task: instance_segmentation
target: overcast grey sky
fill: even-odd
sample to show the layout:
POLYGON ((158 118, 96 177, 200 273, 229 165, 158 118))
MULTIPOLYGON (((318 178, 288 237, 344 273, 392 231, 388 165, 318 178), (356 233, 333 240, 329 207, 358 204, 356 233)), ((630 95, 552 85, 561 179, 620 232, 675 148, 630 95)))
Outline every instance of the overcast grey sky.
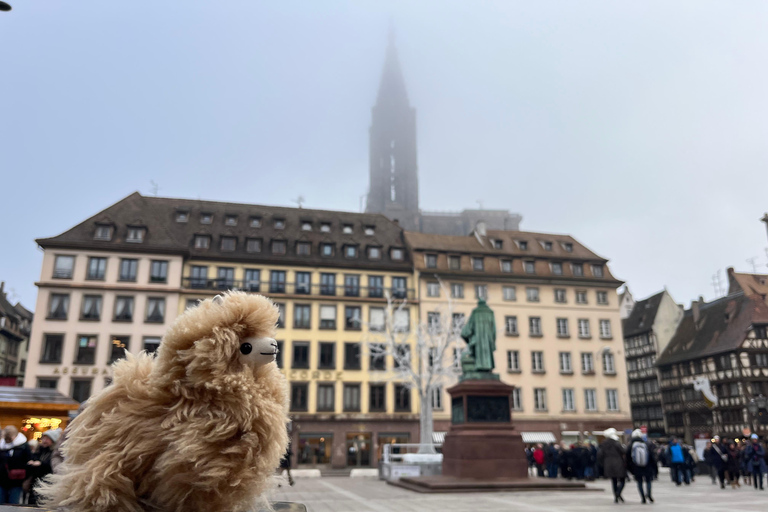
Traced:
POLYGON ((421 207, 432 210, 459 210, 466 207, 506 208, 524 215, 522 229, 570 234, 607 259, 616 277, 626 280, 637 297, 645 297, 666 285, 678 302, 714 295, 710 276, 729 265, 751 272, 746 259, 758 255, 759 271, 766 271, 766 230, 758 219, 768 208, 768 156, 768 4, 764 1, 486 1, 224 1, 149 2, 10 0, 15 10, 0 14, 0 182, 2 202, 0 277, 29 308, 34 306, 42 256, 32 239, 58 234, 133 191, 151 194, 151 179, 160 185, 159 195, 282 205, 303 194, 307 207, 358 211, 368 180, 368 128, 386 48, 388 19, 394 19, 398 50, 411 101, 417 109, 421 207))

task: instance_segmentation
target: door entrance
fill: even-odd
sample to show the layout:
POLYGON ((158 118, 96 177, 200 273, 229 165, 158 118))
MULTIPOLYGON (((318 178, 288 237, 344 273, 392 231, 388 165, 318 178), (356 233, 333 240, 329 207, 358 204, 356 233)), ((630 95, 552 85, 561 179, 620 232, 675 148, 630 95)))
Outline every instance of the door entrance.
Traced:
POLYGON ((371 463, 371 433, 346 433, 347 467, 369 467, 371 463))

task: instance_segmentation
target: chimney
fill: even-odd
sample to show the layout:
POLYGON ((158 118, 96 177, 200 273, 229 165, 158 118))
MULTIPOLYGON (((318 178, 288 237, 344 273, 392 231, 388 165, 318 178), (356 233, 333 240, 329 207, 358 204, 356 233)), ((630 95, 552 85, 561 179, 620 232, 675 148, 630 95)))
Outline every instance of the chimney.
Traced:
POLYGON ((4 292, 4 286, 5 282, 3 281, 1 282, 0 283, 0 294, 3 294, 4 292))
POLYGON ((700 316, 700 305, 704 304, 703 296, 700 296, 698 301, 692 301, 691 308, 694 320, 694 324, 698 324, 700 316))

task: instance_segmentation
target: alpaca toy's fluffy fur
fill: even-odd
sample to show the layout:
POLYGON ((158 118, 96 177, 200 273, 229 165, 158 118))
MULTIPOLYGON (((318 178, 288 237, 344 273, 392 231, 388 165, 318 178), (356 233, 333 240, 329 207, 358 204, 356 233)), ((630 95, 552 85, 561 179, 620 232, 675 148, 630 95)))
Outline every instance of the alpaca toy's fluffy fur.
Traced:
POLYGON ((164 337, 156 358, 143 352, 114 364, 114 383, 89 400, 83 412, 69 426, 63 449, 65 460, 59 471, 40 487, 48 506, 60 506, 76 512, 167 512, 234 512, 251 510, 272 481, 272 476, 287 446, 287 386, 273 359, 277 346, 273 339, 278 318, 278 308, 265 297, 235 291, 203 302, 180 316, 164 337), (253 340, 266 340, 275 348, 247 355, 243 344, 253 340), (254 357, 269 360, 254 362, 254 357))

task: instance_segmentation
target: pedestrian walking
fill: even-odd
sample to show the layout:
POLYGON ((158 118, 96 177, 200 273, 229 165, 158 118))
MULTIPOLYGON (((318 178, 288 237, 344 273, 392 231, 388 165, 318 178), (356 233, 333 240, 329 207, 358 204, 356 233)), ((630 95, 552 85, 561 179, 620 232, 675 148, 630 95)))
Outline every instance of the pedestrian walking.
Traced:
POLYGON ((638 490, 644 505, 647 501, 654 502, 651 492, 652 482, 654 474, 653 468, 656 464, 653 447, 644 439, 641 431, 637 429, 632 432, 632 436, 626 453, 627 467, 636 479, 638 490), (645 493, 643 489, 643 481, 645 481, 645 493))
POLYGON ((288 480, 290 486, 293 486, 295 483, 291 474, 291 467, 292 461, 291 461, 293 453, 291 448, 291 444, 289 442, 286 452, 280 462, 280 468, 286 471, 288 480))
POLYGON ((26 437, 13 426, 7 426, 3 431, 3 437, 0 441, 0 504, 21 504, 23 489, 23 484, 27 477, 27 465, 30 455, 26 437))
POLYGON ((707 442, 704 451, 703 450, 704 461, 707 466, 713 485, 717 484, 717 472, 715 459, 719 457, 718 456, 713 447, 712 442, 707 442))
POLYGON ((689 482, 694 482, 695 480, 696 467, 699 460, 694 448, 689 445, 683 445, 684 454, 685 462, 685 470, 688 483, 689 482))
POLYGON ((667 449, 667 460, 669 461, 673 480, 677 486, 680 486, 684 480, 687 485, 691 484, 685 469, 685 455, 684 450, 675 437, 671 437, 669 445, 667 449))
POLYGON ((729 442, 727 452, 726 470, 732 489, 735 489, 740 486, 739 480, 740 476, 740 454, 734 442, 729 442))
POLYGON ((721 489, 725 489, 726 472, 727 462, 727 447, 717 434, 714 438, 714 442, 712 446, 715 455, 711 458, 715 466, 721 489))
POLYGON ((766 473, 765 451, 759 442, 757 434, 753 433, 750 438, 750 443, 748 443, 745 449, 745 458, 747 462, 747 466, 751 472, 752 476, 752 481, 755 489, 763 490, 763 474, 766 473))
POLYGON ((611 478, 615 504, 616 503, 625 501, 621 495, 625 484, 626 472, 625 452, 620 442, 616 429, 610 428, 604 432, 606 440, 602 442, 597 453, 597 462, 603 469, 603 475, 607 478, 611 478))

